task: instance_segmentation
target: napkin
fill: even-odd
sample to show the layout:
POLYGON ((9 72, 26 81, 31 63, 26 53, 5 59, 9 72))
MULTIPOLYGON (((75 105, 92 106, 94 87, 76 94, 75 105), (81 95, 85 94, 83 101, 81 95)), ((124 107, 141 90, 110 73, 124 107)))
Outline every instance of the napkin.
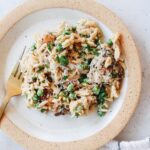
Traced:
POLYGON ((150 138, 147 138, 142 140, 136 141, 129 141, 131 142, 124 141, 120 142, 116 141, 112 141, 107 144, 103 147, 98 150, 150 150, 150 138))

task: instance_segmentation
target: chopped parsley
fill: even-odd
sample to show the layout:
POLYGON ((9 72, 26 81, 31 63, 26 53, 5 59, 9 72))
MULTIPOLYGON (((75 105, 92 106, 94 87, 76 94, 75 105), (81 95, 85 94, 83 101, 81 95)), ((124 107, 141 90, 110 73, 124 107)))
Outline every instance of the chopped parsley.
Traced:
POLYGON ((40 73, 44 68, 44 66, 39 66, 37 72, 40 73))
POLYGON ((67 92, 68 91, 70 92, 74 90, 74 86, 73 83, 70 83, 67 88, 67 92))
POLYGON ((58 99, 59 97, 59 95, 57 94, 53 96, 55 97, 53 98, 58 99))
POLYGON ((52 48, 51 43, 48 43, 47 46, 47 47, 50 52, 52 48))
POLYGON ((92 54, 98 56, 99 56, 99 53, 97 49, 95 48, 92 49, 92 54))
POLYGON ((88 44, 82 48, 85 50, 87 49, 88 51, 92 51, 91 50, 90 44, 89 46, 88 44))
POLYGON ((48 68, 49 68, 49 64, 45 64, 45 67, 48 68))
POLYGON ((117 78, 118 77, 118 73, 113 71, 111 74, 112 79, 113 78, 117 78))
POLYGON ((39 96, 36 94, 34 94, 33 99, 32 97, 33 101, 38 101, 39 100, 39 96))
POLYGON ((56 60, 63 66, 67 66, 69 63, 69 61, 67 57, 63 55, 59 57, 57 54, 56 60))
POLYGON ((35 82, 36 82, 37 78, 38 77, 32 77, 32 81, 35 82))
POLYGON ((103 117, 104 116, 106 112, 104 112, 102 111, 103 107, 104 106, 99 104, 97 110, 97 114, 101 117, 103 117))
POLYGON ((35 102, 34 107, 38 109, 39 107, 39 103, 36 103, 35 102))
POLYGON ((96 86, 94 86, 92 90, 95 95, 98 95, 100 93, 100 89, 97 84, 96 86))
POLYGON ((37 92, 37 94, 39 97, 44 95, 44 94, 43 90, 39 89, 37 92))
POLYGON ((73 92, 72 91, 69 95, 69 98, 72 99, 76 99, 76 94, 73 92))
POLYGON ((87 79, 86 77, 84 80, 83 78, 83 83, 88 83, 89 81, 88 77, 87 79))
POLYGON ((78 68, 82 70, 86 70, 89 69, 89 64, 88 60, 84 62, 83 63, 78 65, 78 68))
POLYGON ((98 111, 98 115, 101 117, 103 117, 105 114, 105 112, 98 111))
POLYGON ((63 49, 62 44, 58 44, 56 47, 56 51, 59 52, 63 51, 63 49))
POLYGON ((68 30, 64 30, 63 33, 65 35, 70 35, 72 33, 68 30))
POLYGON ((69 76, 63 76, 63 80, 66 80, 68 77, 69 76))
POLYGON ((46 112, 46 109, 42 109, 40 110, 42 113, 46 112))
POLYGON ((111 39, 110 38, 107 42, 108 45, 111 46, 113 45, 113 43, 111 39))
POLYGON ((107 95, 106 91, 104 86, 103 85, 100 89, 99 94, 97 96, 97 100, 98 104, 103 104, 105 102, 107 95))
POLYGON ((33 44, 31 47, 31 51, 34 51, 36 48, 36 44, 33 44))
POLYGON ((79 77, 79 82, 82 83, 84 83, 85 79, 87 79, 87 75, 85 74, 81 74, 80 79, 79 77))

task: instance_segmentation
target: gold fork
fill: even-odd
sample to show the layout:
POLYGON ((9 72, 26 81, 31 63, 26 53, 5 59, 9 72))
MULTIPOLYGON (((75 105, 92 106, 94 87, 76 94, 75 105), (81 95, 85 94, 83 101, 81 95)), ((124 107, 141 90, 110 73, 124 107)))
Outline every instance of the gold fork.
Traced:
POLYGON ((22 79, 22 74, 20 70, 20 61, 22 58, 24 54, 26 47, 25 47, 18 61, 14 67, 11 73, 11 75, 10 75, 6 84, 6 94, 2 103, 0 107, 0 121, 2 117, 6 107, 9 102, 11 97, 14 96, 21 94, 21 85, 23 78, 22 79))

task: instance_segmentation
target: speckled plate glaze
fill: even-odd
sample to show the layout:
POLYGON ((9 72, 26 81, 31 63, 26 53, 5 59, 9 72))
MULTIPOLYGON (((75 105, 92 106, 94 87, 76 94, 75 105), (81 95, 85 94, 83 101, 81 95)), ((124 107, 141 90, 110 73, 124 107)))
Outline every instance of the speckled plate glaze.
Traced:
POLYGON ((4 81, 6 81, 13 67, 25 45, 29 47, 33 41, 32 37, 35 33, 40 32, 49 31, 55 29, 60 22, 64 20, 74 25, 79 19, 84 18, 94 19, 101 27, 104 32, 106 40, 113 33, 119 32, 122 36, 121 40, 122 44, 122 48, 124 52, 126 61, 127 70, 120 97, 114 102, 106 116, 102 118, 98 117, 95 112, 92 113, 87 116, 79 118, 70 118, 70 115, 66 116, 54 117, 50 112, 48 115, 42 114, 34 110, 28 109, 27 110, 25 98, 20 96, 12 98, 12 99, 6 110, 5 114, 0 124, 2 129, 10 136, 19 143, 23 145, 26 149, 37 150, 50 150, 48 149, 57 150, 89 150, 96 149, 115 137, 124 127, 127 123, 134 111, 138 102, 141 86, 141 68, 137 50, 134 41, 126 28, 118 18, 110 11, 103 6, 96 2, 91 0, 82 1, 80 0, 40 0, 34 1, 27 2, 15 9, 0 22, 0 58, 1 62, 0 67, 0 89, 1 101, 4 94, 4 81))

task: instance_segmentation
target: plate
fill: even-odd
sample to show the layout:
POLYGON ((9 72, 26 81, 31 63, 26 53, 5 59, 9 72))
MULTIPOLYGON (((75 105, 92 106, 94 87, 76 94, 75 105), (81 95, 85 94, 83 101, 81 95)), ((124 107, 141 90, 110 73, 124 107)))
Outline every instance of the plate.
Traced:
POLYGON ((106 116, 100 119, 94 111, 88 116, 77 118, 71 118, 69 115, 56 117, 50 113, 47 115, 26 107, 26 101, 24 97, 18 96, 12 98, 5 112, 5 114, 1 122, 1 128, 9 135, 18 142, 23 145, 28 149, 42 149, 46 150, 51 149, 74 149, 72 150, 81 149, 95 149, 101 146, 116 136, 121 131, 128 121, 135 109, 138 102, 141 86, 141 72, 140 63, 137 50, 134 41, 126 28, 118 18, 111 12, 103 6, 94 1, 88 0, 86 2, 86 7, 84 2, 79 0, 46 0, 42 1, 33 1, 25 3, 14 10, 0 22, 1 31, 0 32, 0 58, 1 62, 0 69, 0 86, 1 96, 4 96, 4 85, 14 65, 18 59, 25 46, 30 47, 33 42, 33 35, 56 29, 59 23, 65 20, 70 24, 74 24, 82 18, 94 19, 101 27, 104 32, 106 41, 113 33, 119 32, 122 36, 122 48, 125 54, 127 69, 120 97, 114 102, 106 116))

